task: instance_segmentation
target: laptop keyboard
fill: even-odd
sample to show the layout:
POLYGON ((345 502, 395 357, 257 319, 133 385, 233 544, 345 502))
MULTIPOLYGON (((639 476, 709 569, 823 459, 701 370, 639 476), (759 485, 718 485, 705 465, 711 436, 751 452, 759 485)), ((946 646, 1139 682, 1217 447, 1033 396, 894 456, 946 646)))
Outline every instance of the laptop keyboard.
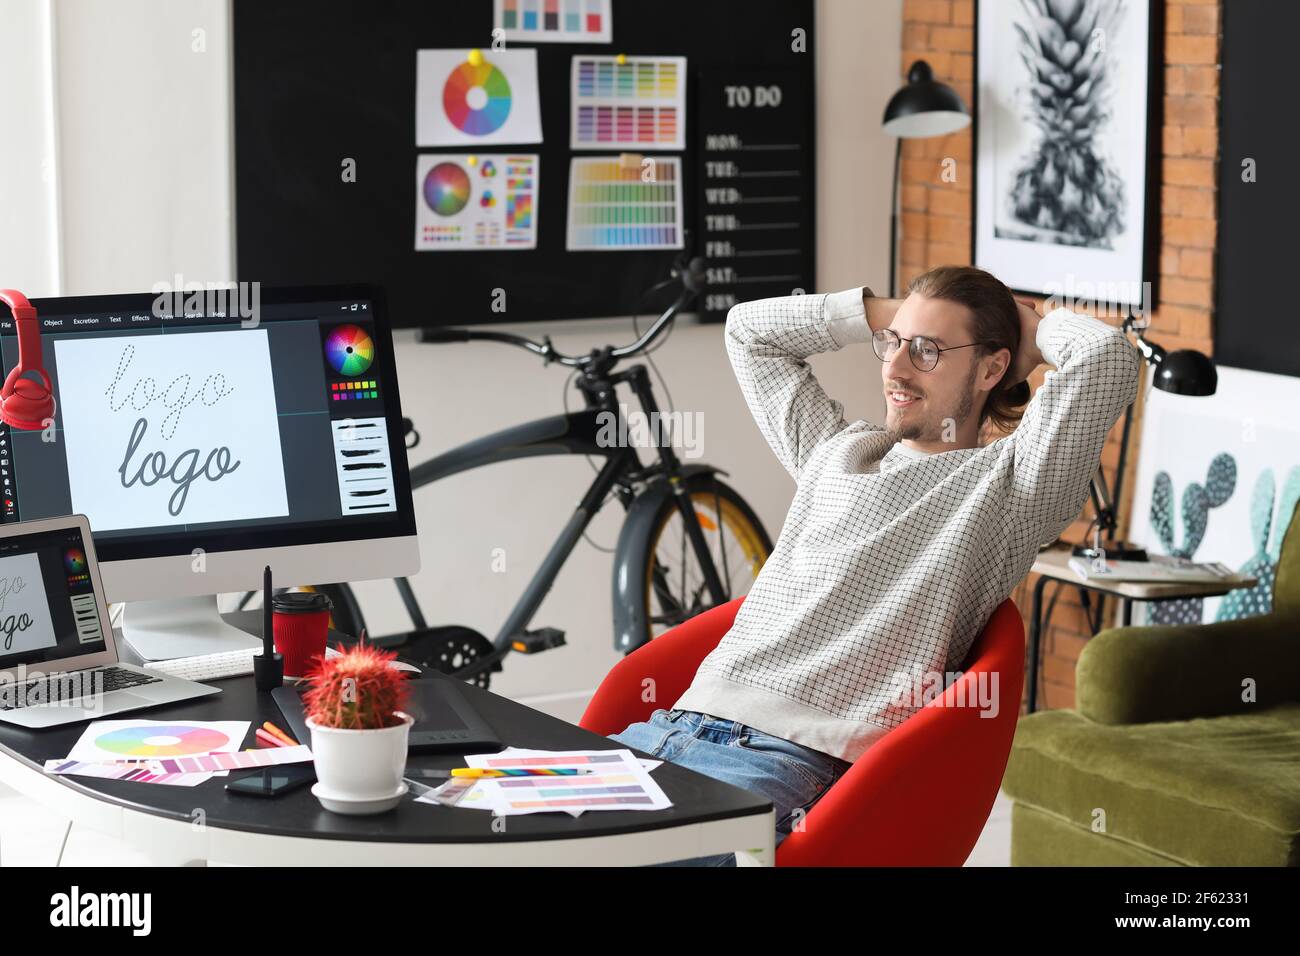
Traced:
POLYGON ((115 666, 98 669, 51 675, 28 682, 20 687, 13 684, 13 692, 0 694, 0 710, 14 710, 30 705, 37 705, 70 701, 98 692, 107 693, 160 682, 163 678, 115 666))

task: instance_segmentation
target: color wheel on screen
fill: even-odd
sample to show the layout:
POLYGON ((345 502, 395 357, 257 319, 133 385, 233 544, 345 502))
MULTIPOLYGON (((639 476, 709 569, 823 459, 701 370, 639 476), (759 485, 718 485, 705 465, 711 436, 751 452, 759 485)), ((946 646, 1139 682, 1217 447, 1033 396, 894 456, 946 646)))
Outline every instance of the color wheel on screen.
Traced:
POLYGON ((333 329, 326 340, 325 353, 329 363, 339 374, 351 376, 362 374, 371 366, 374 358, 374 348, 372 338, 358 325, 348 324, 333 329))
POLYGON ((512 103, 511 87, 504 73, 491 63, 484 61, 477 65, 467 62, 459 64, 447 78, 443 92, 443 106, 448 120, 458 129, 467 135, 484 136, 494 132, 503 126, 510 114, 512 103))
POLYGON ((78 548, 68 548, 64 553, 65 566, 68 572, 74 574, 80 574, 85 572, 87 568, 86 558, 84 552, 78 548))
POLYGON ((104 751, 126 757, 151 758, 203 754, 224 748, 234 748, 237 744, 226 734, 211 728, 182 725, 146 726, 120 728, 94 738, 94 745, 104 751))
POLYGON ((448 217, 453 216, 462 211, 469 202, 471 194, 471 182, 469 176, 461 166, 453 162, 442 162, 431 168, 425 178, 423 185, 424 198, 430 209, 441 216, 448 217))

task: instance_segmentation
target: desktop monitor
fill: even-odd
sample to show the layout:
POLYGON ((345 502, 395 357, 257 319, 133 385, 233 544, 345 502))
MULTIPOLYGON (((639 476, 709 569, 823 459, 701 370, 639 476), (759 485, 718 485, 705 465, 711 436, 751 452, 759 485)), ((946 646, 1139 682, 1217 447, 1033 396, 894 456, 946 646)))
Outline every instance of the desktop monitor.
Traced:
MULTIPOLYGON (((277 587, 402 576, 418 571, 419 557, 390 327, 380 291, 363 286, 274 289, 245 285, 202 293, 156 293, 36 299, 45 367, 54 384, 57 407, 52 427, 35 432, 0 426, 0 522, 84 513, 89 519, 108 601, 128 602, 122 619, 125 640, 145 661, 253 646, 254 639, 221 621, 216 609, 217 593, 260 589, 264 565, 271 565, 277 587)), ((7 314, 0 322, 0 360, 6 373, 17 363, 17 336, 7 314)))

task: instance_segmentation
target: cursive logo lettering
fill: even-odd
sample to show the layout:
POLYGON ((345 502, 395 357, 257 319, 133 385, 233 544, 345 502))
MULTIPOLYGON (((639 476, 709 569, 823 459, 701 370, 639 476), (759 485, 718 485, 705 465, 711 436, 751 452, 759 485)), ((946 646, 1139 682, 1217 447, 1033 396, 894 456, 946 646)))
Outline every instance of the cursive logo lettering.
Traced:
POLYGON ((211 450, 202 466, 197 468, 201 452, 196 447, 180 453, 169 467, 164 451, 149 452, 142 457, 133 475, 128 478, 132 458, 142 442, 148 427, 147 419, 140 417, 133 427, 122 464, 118 470, 122 487, 129 488, 138 482, 145 487, 150 487, 167 477, 178 486, 167 503, 172 517, 179 516, 186 502, 190 486, 199 476, 214 482, 238 469, 240 461, 231 462, 231 450, 224 446, 211 450))

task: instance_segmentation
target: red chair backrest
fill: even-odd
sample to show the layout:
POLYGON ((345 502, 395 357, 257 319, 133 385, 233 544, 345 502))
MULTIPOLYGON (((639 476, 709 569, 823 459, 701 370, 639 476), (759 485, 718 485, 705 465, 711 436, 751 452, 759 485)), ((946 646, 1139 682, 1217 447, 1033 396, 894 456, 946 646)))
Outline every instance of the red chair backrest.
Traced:
POLYGON ((966 860, 986 822, 1003 777, 1020 708, 1024 671, 1024 632, 1021 616, 1009 599, 997 609, 969 652, 961 678, 872 746, 813 807, 777 850, 777 865, 916 865, 959 866, 966 860))

